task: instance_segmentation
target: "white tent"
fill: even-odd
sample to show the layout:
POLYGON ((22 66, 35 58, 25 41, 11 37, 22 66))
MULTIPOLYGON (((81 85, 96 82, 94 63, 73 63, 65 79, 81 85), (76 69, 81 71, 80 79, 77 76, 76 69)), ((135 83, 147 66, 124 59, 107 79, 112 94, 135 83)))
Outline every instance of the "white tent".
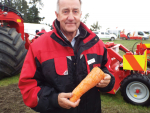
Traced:
POLYGON ((41 24, 27 23, 24 23, 24 32, 29 34, 29 40, 33 39, 34 38, 36 34, 35 31, 37 30, 41 31, 42 27, 43 28, 48 32, 52 29, 47 25, 41 24))

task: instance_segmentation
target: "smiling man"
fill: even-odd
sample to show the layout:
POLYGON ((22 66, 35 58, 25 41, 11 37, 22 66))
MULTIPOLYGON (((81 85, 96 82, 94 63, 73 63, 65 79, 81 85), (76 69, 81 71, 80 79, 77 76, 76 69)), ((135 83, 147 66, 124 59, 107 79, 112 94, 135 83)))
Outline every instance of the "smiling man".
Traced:
POLYGON ((30 46, 26 57, 24 62, 19 81, 19 87, 23 96, 24 103, 28 106, 38 112, 45 113, 101 113, 101 107, 100 92, 98 91, 107 92, 113 88, 115 81, 114 77, 111 73, 110 64, 110 60, 106 49, 103 42, 89 29, 83 24, 80 20, 82 14, 81 9, 81 0, 58 0, 57 5, 57 9, 55 13, 57 18, 53 23, 53 30, 49 32, 44 34, 33 43, 30 46), (71 98, 73 94, 71 93, 76 86, 80 83, 95 66, 97 66, 102 69, 106 76, 103 80, 98 83, 95 87, 91 89, 87 92, 79 99, 75 102, 72 102, 68 99, 71 98))
POLYGON ((75 37, 76 34, 80 24, 80 19, 82 14, 81 11, 81 2, 78 1, 80 0, 59 0, 57 4, 58 4, 57 8, 58 7, 56 12, 55 12, 57 19, 60 23, 60 29, 65 36, 66 36, 69 41, 72 41, 73 37, 75 37))

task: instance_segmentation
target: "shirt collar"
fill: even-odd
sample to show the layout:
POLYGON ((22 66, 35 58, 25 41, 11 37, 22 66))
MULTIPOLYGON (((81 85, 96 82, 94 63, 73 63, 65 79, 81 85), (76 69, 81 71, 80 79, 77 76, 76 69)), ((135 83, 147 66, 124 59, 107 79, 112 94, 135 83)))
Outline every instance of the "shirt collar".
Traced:
MULTIPOLYGON (((79 29, 78 29, 75 36, 72 40, 72 41, 76 39, 74 38, 77 37, 80 33, 79 29)), ((66 36, 63 34, 61 30, 60 30, 64 37, 68 40, 66 36)))

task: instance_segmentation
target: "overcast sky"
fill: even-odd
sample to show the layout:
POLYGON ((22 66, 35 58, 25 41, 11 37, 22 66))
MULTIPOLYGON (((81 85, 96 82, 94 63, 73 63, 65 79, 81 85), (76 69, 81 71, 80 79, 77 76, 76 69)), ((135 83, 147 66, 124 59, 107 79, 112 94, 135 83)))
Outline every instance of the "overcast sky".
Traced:
MULTIPOLYGON (((102 29, 111 28, 115 28, 117 27, 121 29, 125 28, 126 29, 145 30, 149 30, 150 32, 150 0, 82 0, 82 19, 85 15, 85 14, 89 13, 89 16, 87 20, 86 24, 88 27, 97 21, 98 21, 100 26, 102 26, 102 29)), ((56 17, 55 15, 56 5, 57 0, 42 0, 44 4, 44 6, 40 12, 40 16, 44 16, 45 18, 43 22, 43 23, 47 23, 52 24, 52 23, 56 17)))

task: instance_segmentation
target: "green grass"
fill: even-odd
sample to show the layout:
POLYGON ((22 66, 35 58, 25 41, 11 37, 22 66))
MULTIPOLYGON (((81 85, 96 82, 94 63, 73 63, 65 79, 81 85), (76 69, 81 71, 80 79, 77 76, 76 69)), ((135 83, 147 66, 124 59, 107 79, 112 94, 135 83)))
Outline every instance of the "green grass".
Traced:
POLYGON ((7 86, 11 84, 15 84, 18 83, 20 74, 10 77, 4 78, 1 80, 0 81, 0 87, 5 86, 7 86))
POLYGON ((102 113, 150 113, 150 107, 146 107, 134 105, 128 103, 124 101, 122 96, 121 95, 120 91, 118 91, 115 95, 104 93, 101 94, 102 106, 102 113))

